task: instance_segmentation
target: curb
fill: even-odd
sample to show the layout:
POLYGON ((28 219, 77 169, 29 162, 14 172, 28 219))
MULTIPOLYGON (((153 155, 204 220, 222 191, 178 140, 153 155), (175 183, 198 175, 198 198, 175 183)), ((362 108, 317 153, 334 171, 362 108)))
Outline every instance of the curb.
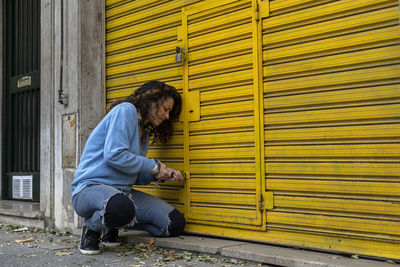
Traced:
MULTIPOLYGON (((297 249, 286 247, 282 247, 248 242, 198 236, 186 235, 178 237, 159 237, 155 238, 155 244, 160 247, 200 252, 204 253, 220 255, 250 261, 280 266, 297 267, 392 267, 395 265, 375 260, 354 259, 341 255, 318 252, 297 249)), ((139 231, 127 231, 125 232, 120 232, 120 238, 126 242, 135 243, 147 243, 153 238, 146 233, 139 231)))

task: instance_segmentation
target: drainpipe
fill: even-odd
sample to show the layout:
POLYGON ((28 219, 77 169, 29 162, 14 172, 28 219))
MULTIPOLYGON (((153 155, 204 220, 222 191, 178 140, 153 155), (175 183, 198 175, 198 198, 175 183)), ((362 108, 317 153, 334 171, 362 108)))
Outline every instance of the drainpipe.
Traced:
POLYGON ((60 56, 60 86, 58 92, 58 102, 66 107, 68 104, 68 97, 66 93, 64 93, 63 88, 63 65, 64 45, 64 15, 63 0, 61 0, 60 3, 60 9, 61 19, 60 23, 61 27, 60 56))

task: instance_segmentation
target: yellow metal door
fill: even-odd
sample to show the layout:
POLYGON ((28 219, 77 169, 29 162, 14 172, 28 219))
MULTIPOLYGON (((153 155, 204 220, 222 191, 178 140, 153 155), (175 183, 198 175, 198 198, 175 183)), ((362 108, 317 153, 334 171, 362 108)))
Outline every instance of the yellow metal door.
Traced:
POLYGON ((160 159, 169 166, 188 173, 184 189, 180 183, 166 183, 156 190, 150 187, 139 187, 144 191, 165 199, 185 213, 189 222, 213 225, 225 225, 234 223, 237 227, 254 228, 259 229, 262 221, 262 170, 263 166, 261 158, 263 151, 261 139, 263 133, 259 128, 263 126, 258 93, 263 93, 260 88, 261 58, 261 28, 257 18, 257 6, 255 0, 240 1, 236 0, 212 1, 188 0, 161 1, 151 0, 133 1, 123 0, 106 0, 106 97, 107 103, 127 95, 144 82, 153 79, 159 79, 175 86, 183 94, 185 106, 181 122, 174 123, 174 136, 167 145, 152 146, 147 156, 160 159), (175 47, 184 48, 186 61, 179 63, 175 62, 175 47))
POLYGON ((229 0, 213 1, 191 0, 106 0, 106 97, 108 102, 127 95, 144 82, 157 78, 175 86, 183 94, 185 104, 182 121, 174 123, 175 135, 167 146, 152 146, 148 156, 160 159, 168 165, 187 173, 186 184, 166 183, 156 190, 146 186, 140 189, 165 199, 184 212, 188 220, 187 231, 274 243, 309 247, 398 259, 400 254, 400 175, 400 130, 399 117, 400 75, 399 2, 395 0, 273 0, 229 0), (184 62, 175 62, 175 48, 184 49, 184 62), (272 15, 263 19, 270 9, 272 15))
POLYGON ((234 225, 238 228, 247 228, 261 225, 262 219, 261 204, 260 137, 259 100, 259 65, 258 54, 259 43, 258 34, 260 29, 255 18, 255 1, 246 0, 240 1, 206 1, 184 8, 182 12, 182 27, 178 29, 178 35, 182 42, 182 49, 185 54, 183 63, 184 73, 184 81, 183 92, 185 105, 184 112, 184 163, 187 176, 185 210, 185 214, 189 222, 212 225, 234 225))
MULTIPOLYGON (((126 97, 146 81, 157 79, 174 86, 182 94, 182 83, 183 69, 181 64, 175 62, 175 49, 180 43, 177 39, 177 27, 181 25, 182 18, 181 13, 181 8, 202 0, 142 0, 138 1, 124 0, 106 0, 105 46, 106 52, 105 57, 106 85, 106 104, 110 103, 117 99, 126 97)), ((183 171, 183 122, 174 122, 174 135, 167 145, 153 145, 149 150, 148 157, 159 159, 169 167, 183 171)), ((163 183, 157 190, 151 186, 143 187, 136 186, 136 188, 161 198, 167 201, 183 212, 184 210, 183 183, 163 183)))
POLYGON ((302 245, 387 257, 399 257, 400 225, 400 125, 398 119, 400 115, 400 75, 399 2, 394 0, 289 1, 279 0, 271 2, 271 16, 263 21, 263 35, 265 130, 265 149, 266 191, 273 195, 274 209, 267 212, 267 225, 270 235, 280 236, 282 243, 297 239, 302 245))

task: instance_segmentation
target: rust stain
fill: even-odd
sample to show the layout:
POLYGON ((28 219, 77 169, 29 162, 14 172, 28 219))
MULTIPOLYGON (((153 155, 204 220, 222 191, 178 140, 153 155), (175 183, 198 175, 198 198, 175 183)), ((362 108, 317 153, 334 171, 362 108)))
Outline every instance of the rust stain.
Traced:
POLYGON ((75 116, 70 115, 68 116, 68 120, 70 124, 71 129, 72 128, 75 128, 76 127, 76 123, 75 116))

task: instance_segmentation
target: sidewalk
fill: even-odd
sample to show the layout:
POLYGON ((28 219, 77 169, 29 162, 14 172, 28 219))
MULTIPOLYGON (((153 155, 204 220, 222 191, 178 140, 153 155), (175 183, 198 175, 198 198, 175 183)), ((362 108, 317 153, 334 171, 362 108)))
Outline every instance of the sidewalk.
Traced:
MULTIPOLYGON (((187 250, 219 255, 271 265, 281 266, 310 267, 389 267, 400 266, 399 264, 392 263, 374 260, 362 259, 355 259, 341 255, 302 250, 285 247, 274 246, 249 242, 206 237, 198 236, 186 235, 181 237, 169 238, 155 238, 155 245, 166 248, 187 250)), ((137 243, 147 243, 152 238, 146 234, 147 233, 135 231, 121 233, 121 238, 128 242, 137 243)))
POLYGON ((343 266, 360 267, 392 267, 400 265, 386 262, 362 259, 355 259, 341 255, 315 252, 297 249, 247 242, 200 236, 188 235, 172 238, 152 238, 146 232, 132 231, 120 231, 120 235, 123 242, 123 246, 116 248, 101 248, 101 255, 81 255, 77 249, 80 237, 78 231, 73 235, 69 233, 63 233, 20 226, 0 225, 0 266, 30 266, 82 266, 142 267, 153 266, 180 267, 270 267, 274 266, 323 267, 343 266))
POLYGON ((186 249, 181 250, 177 249, 168 249, 160 247, 154 244, 154 239, 147 239, 149 242, 136 244, 123 242, 120 247, 112 248, 100 247, 101 253, 98 255, 81 255, 78 249, 80 236, 65 232, 54 232, 50 230, 45 230, 20 226, 0 225, 0 266, 15 267, 40 267, 44 266, 59 267, 94 267, 99 266, 122 267, 193 267, 269 267, 271 266, 257 262, 246 261, 224 256, 190 251, 186 249))

